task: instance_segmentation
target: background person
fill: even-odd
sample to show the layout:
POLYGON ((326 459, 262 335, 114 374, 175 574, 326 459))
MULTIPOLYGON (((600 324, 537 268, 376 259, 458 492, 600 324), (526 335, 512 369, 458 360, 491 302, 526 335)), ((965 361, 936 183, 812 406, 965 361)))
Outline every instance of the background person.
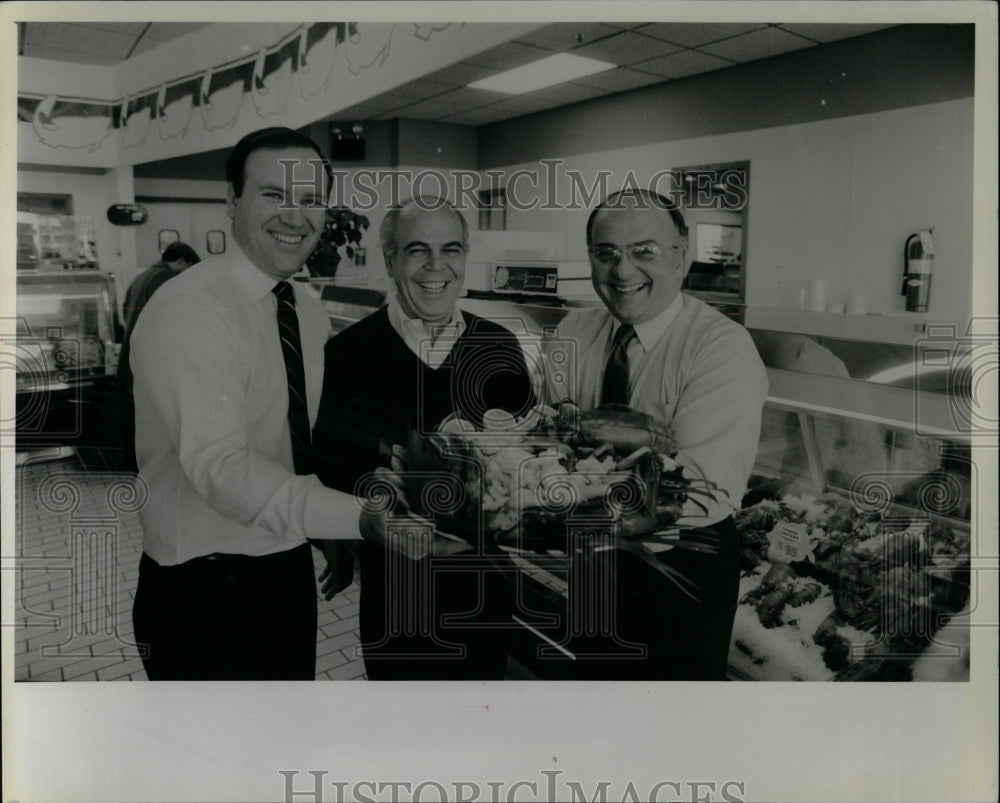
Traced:
MULTIPOLYGON (((499 408, 521 415, 535 402, 531 382, 517 339, 503 327, 455 308, 464 280, 469 231, 463 215, 439 198, 420 198, 388 211, 379 233, 388 271, 396 290, 386 306, 334 337, 326 346, 324 386, 314 437, 317 473, 325 483, 351 493, 361 479, 385 463, 387 447, 408 443, 410 432, 431 432, 443 418, 455 412, 480 426, 485 410, 499 408)), ((484 541, 468 552, 464 571, 461 554, 448 558, 446 570, 440 557, 417 562, 368 540, 361 544, 361 594, 360 617, 363 656, 369 679, 502 679, 505 668, 513 605, 511 584, 497 571, 483 571, 479 551, 491 552, 497 562, 505 560, 495 545, 484 541)))
POLYGON ((122 406, 120 418, 122 426, 122 461, 118 467, 133 472, 138 470, 135 455, 135 436, 134 403, 132 395, 133 376, 130 365, 131 337, 138 317, 156 290, 166 282, 201 260, 198 254, 188 244, 178 241, 168 245, 164 250, 160 260, 138 275, 129 286, 124 300, 125 326, 116 374, 116 385, 122 396, 122 406))
MULTIPOLYGON (((691 477, 715 481, 722 492, 706 503, 707 513, 688 501, 682 526, 707 528, 720 547, 717 555, 673 549, 660 556, 698 584, 697 604, 636 558, 615 550, 614 610, 617 632, 624 641, 645 646, 646 659, 624 658, 621 645, 597 636, 578 643, 578 650, 604 656, 575 661, 582 678, 723 679, 738 591, 740 548, 730 515, 738 509, 755 459, 767 382, 764 367, 746 330, 699 300, 679 292, 687 271, 687 228, 679 209, 664 197, 640 190, 612 194, 591 213, 586 226, 593 284, 606 309, 574 312, 559 327, 559 336, 577 343, 577 368, 572 386, 555 382, 548 371, 548 395, 551 400, 570 398, 585 410, 607 403, 625 404, 671 424, 679 452, 677 460, 691 477)), ((594 554, 593 560, 607 560, 611 553, 594 554)))

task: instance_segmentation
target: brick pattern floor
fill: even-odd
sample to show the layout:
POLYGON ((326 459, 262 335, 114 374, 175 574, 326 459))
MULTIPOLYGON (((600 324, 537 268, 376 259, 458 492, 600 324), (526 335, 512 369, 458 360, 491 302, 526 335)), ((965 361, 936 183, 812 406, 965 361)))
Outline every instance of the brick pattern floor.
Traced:
MULTIPOLYGON (((141 551, 142 531, 134 509, 133 485, 128 475, 83 471, 74 457, 64 461, 28 462, 17 469, 16 494, 15 612, 15 680, 50 681, 145 680, 146 676, 133 639, 131 612, 141 551)), ((364 666, 359 654, 359 589, 356 583, 330 601, 319 600, 316 678, 337 680, 364 679, 364 666)), ((316 575, 322 570, 323 558, 314 550, 316 575)))

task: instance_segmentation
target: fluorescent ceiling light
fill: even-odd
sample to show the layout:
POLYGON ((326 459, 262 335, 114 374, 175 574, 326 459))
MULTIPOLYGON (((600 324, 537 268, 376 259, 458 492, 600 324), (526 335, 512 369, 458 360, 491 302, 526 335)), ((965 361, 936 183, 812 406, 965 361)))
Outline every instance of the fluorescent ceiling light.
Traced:
POLYGON ((546 58, 505 71, 471 83, 467 86, 472 88, 512 94, 523 94, 615 68, 616 64, 566 53, 559 53, 546 58))

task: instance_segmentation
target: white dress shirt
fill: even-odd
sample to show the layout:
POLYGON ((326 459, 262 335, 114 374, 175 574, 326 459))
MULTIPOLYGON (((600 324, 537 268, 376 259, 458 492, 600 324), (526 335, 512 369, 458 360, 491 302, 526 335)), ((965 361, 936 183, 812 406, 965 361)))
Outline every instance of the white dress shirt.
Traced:
POLYGON ((393 329, 416 356, 430 368, 437 369, 443 364, 451 352, 457 339, 461 337, 466 327, 465 320, 460 310, 453 308, 450 320, 442 324, 428 324, 421 319, 408 317, 400 305, 396 294, 391 294, 388 304, 388 318, 393 329))
MULTIPOLYGON (((637 336, 628 346, 630 377, 629 406, 670 423, 677 441, 679 463, 685 467, 688 476, 710 479, 726 492, 713 500, 696 497, 709 510, 707 515, 690 501, 685 505, 682 523, 697 527, 718 521, 738 510, 756 457, 763 403, 767 392, 766 370, 747 331, 698 299, 681 293, 656 319, 634 326, 637 336)), ((605 308, 570 313, 559 326, 559 340, 575 343, 576 363, 567 370, 546 370, 547 395, 550 400, 573 399, 583 410, 599 406, 603 375, 618 322, 605 308)))
MULTIPOLYGON (((133 332, 131 364, 135 378, 136 450, 140 475, 148 487, 149 499, 139 513, 144 532, 143 550, 160 565, 172 565, 214 552, 262 555, 289 550, 312 538, 359 538, 359 506, 355 497, 324 487, 315 476, 295 475, 287 416, 288 402, 287 380, 276 320, 275 280, 262 273, 233 242, 229 252, 198 264, 161 287, 144 310, 133 332)), ((310 425, 315 422, 322 388, 324 346, 332 331, 323 307, 293 282, 301 337, 310 425)))

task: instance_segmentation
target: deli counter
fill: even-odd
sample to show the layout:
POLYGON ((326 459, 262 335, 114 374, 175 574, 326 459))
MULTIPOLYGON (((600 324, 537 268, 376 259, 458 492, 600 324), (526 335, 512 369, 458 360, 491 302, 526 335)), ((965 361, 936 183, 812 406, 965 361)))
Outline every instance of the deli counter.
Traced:
POLYGON ((15 346, 17 451, 74 447, 85 464, 102 448, 116 448, 118 436, 116 398, 112 386, 120 348, 121 328, 118 318, 113 274, 91 270, 55 271, 19 271, 17 275, 17 316, 13 325, 15 346))
MULTIPOLYGON (((968 383, 919 376, 924 346, 826 339, 792 332, 749 330, 767 367, 769 385, 756 464, 736 524, 742 540, 742 575, 727 674, 731 680, 967 680, 969 628, 963 624, 970 604, 970 517, 977 486, 969 436, 960 426, 962 409, 970 404, 968 383)), ((535 617, 519 624, 508 672, 523 679, 573 677, 564 623, 573 562, 563 553, 524 553, 513 556, 521 571, 519 593, 535 617)), ((569 306, 464 297, 458 307, 502 323, 520 337, 529 362, 541 339, 568 312, 569 306)), ((384 295, 342 297, 339 290, 324 289, 324 302, 339 329, 382 304, 384 295)))

